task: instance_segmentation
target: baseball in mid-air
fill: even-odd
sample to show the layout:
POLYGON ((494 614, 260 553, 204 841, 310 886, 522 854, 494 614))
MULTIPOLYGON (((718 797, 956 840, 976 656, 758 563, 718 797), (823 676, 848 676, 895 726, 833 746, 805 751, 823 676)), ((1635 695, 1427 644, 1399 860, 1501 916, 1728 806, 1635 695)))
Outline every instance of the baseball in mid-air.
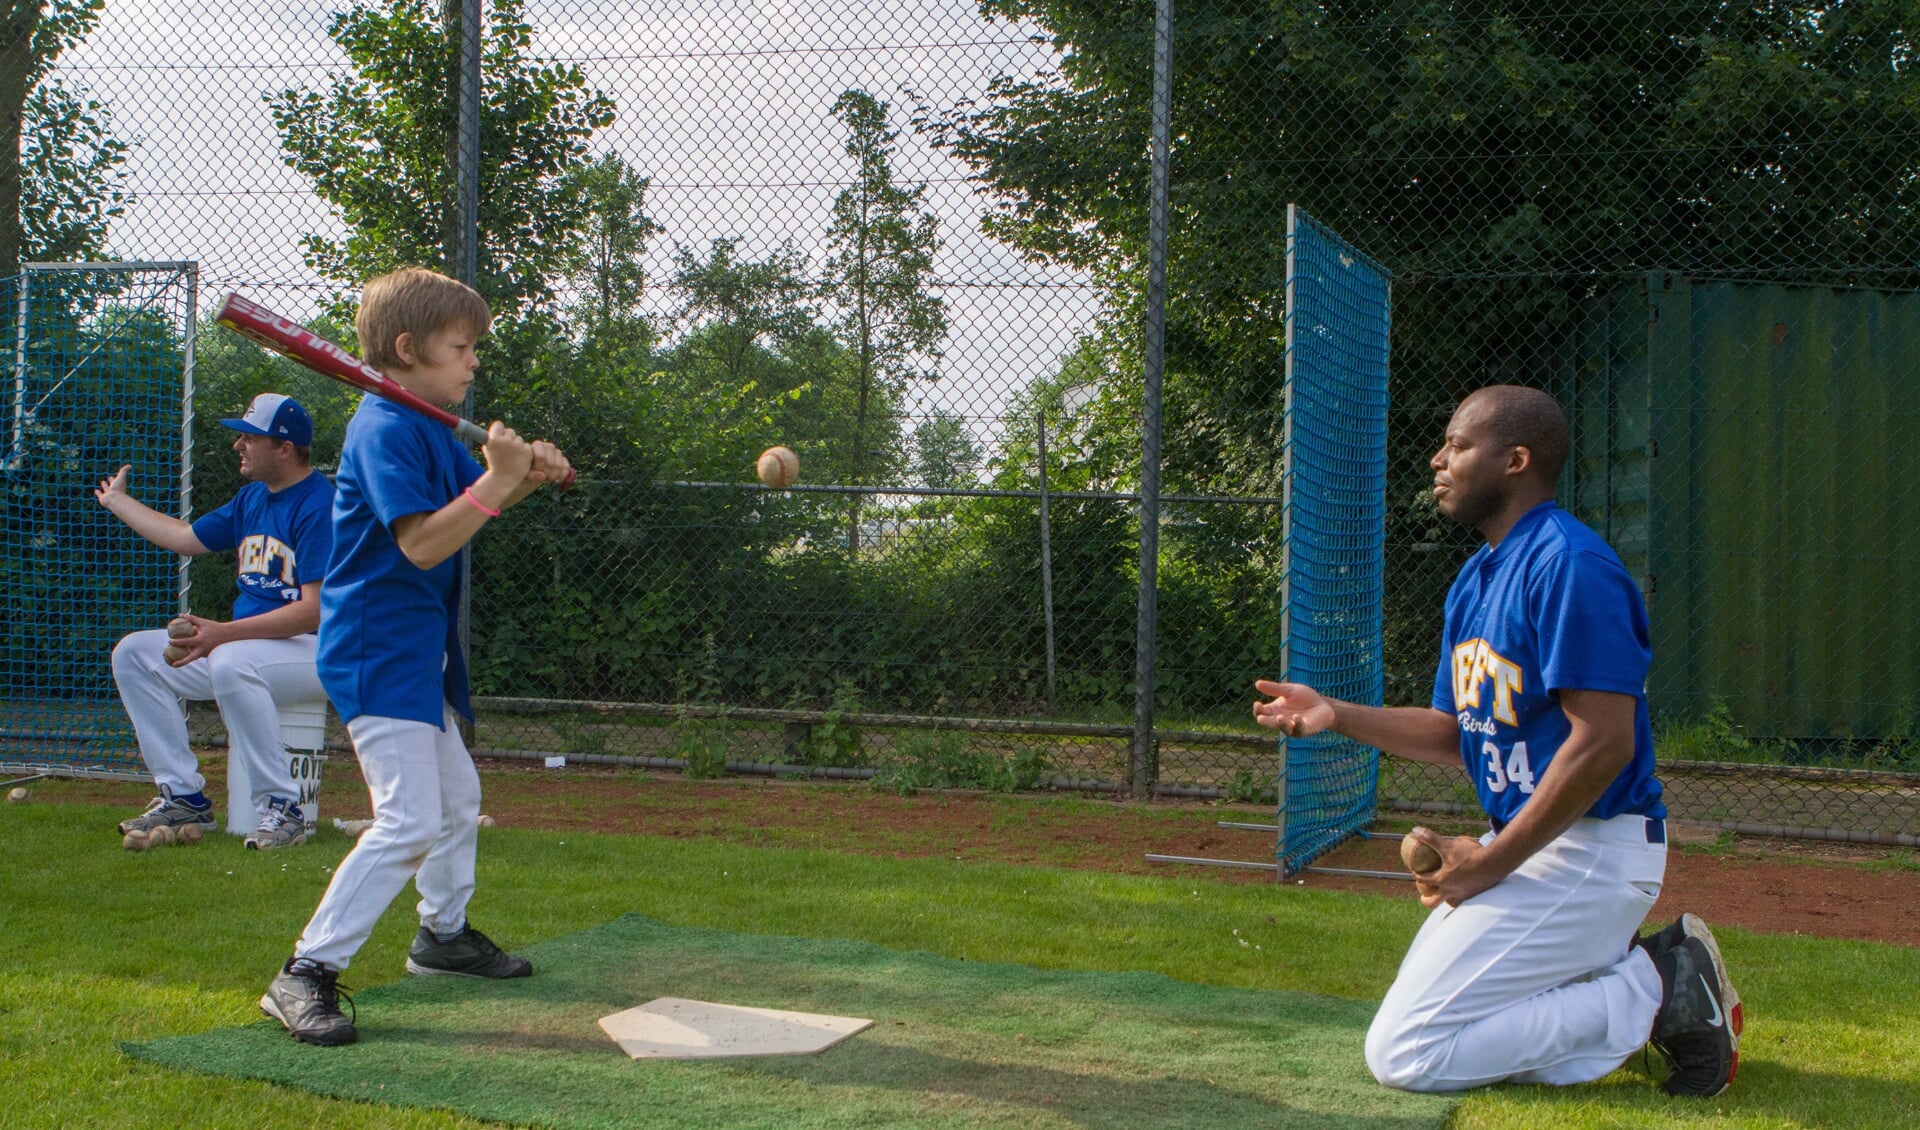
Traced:
POLYGON ((769 448, 760 455, 756 467, 756 473, 761 482, 770 488, 783 490, 793 485, 797 480, 799 472, 799 462, 797 454, 786 446, 775 446, 769 448))
POLYGON ((126 850, 139 852, 147 850, 148 840, 144 832, 136 830, 126 833, 123 839, 123 846, 126 850))
POLYGON ((29 798, 29 791, 24 787, 13 787, 8 794, 8 800, 11 802, 23 802, 29 798))
POLYGON ((1424 875, 1441 867, 1442 859, 1437 851, 1410 832, 1402 839, 1400 851, 1403 861, 1410 871, 1417 875, 1424 875))
MULTIPOLYGON (((196 634, 197 629, 192 622, 183 618, 175 618, 168 623, 167 631, 170 638, 179 638, 196 634)), ((188 649, 169 643, 163 651, 163 658, 169 663, 176 663, 188 654, 188 649)))

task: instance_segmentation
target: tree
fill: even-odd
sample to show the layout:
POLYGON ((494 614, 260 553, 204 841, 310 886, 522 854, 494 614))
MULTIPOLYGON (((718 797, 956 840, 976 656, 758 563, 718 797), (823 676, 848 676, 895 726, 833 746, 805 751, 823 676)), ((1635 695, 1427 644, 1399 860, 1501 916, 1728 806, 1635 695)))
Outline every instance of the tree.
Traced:
MULTIPOLYGON (((403 265, 442 263, 455 184, 448 155, 458 121, 446 78, 455 73, 457 42, 442 29, 439 9, 422 0, 361 3, 333 17, 328 32, 352 63, 354 73, 335 77, 328 91, 288 89, 269 99, 287 165, 304 174, 350 230, 344 239, 313 235, 305 239, 306 260, 327 279, 350 287, 403 265)), ((565 174, 586 156, 591 134, 614 120, 612 99, 589 89, 578 66, 530 62, 531 29, 523 17, 523 0, 489 0, 482 55, 478 286, 499 315, 512 319, 551 300, 550 278, 560 275, 590 217, 581 181, 565 174)))
POLYGON ((74 262, 104 259, 110 222, 123 215, 127 195, 121 185, 119 174, 132 146, 112 134, 108 107, 78 88, 47 78, 30 94, 24 111, 28 124, 20 158, 25 181, 21 212, 24 261, 74 262))
POLYGON ((682 351, 705 358, 724 372, 730 385, 757 378, 767 350, 791 343, 814 327, 814 311, 805 277, 806 257, 790 244, 784 244, 763 260, 739 259, 737 238, 721 238, 711 241, 706 259, 699 258, 690 248, 677 249, 672 287, 682 297, 675 319, 693 330, 692 338, 681 346, 682 351))
MULTIPOLYGON (((939 245, 937 218, 923 207, 924 185, 906 188, 894 184, 892 162, 898 134, 888 126, 888 104, 859 89, 848 89, 837 98, 832 111, 846 129, 845 153, 857 163, 857 181, 837 195, 827 236, 829 249, 820 292, 839 313, 835 328, 854 357, 857 400, 848 482, 858 486, 880 452, 873 450, 867 423, 876 388, 898 397, 910 379, 937 379, 938 350, 947 330, 943 300, 931 293, 933 260, 939 245)), ((849 523, 848 546, 858 548, 858 496, 849 523)))
POLYGON ((22 261, 101 258, 109 223, 122 214, 126 197, 118 178, 131 146, 111 133, 109 109, 78 85, 49 78, 60 53, 84 40, 97 24, 102 0, 8 0, 0 13, 0 278, 16 274, 22 261))
POLYGON ((926 486, 936 488, 956 488, 968 483, 980 464, 981 453, 974 437, 963 418, 936 407, 929 416, 914 428, 915 472, 926 486))
POLYGON ((18 273, 23 241, 21 206, 24 178, 20 162, 25 104, 37 76, 36 34, 41 26, 44 0, 7 0, 0 28, 0 279, 18 273))
MULTIPOLYGON (((1248 240, 1296 200, 1403 274, 1552 273, 1661 267, 1720 273, 1767 263, 1801 269, 1913 269, 1920 229, 1910 193, 1920 106, 1910 97, 1914 31, 1902 0, 1731 6, 1707 0, 1651 8, 1622 0, 1572 7, 1543 0, 1507 0, 1469 10, 1438 0, 1399 6, 1284 0, 1198 0, 1179 13, 1175 175, 1183 253, 1222 269, 1220 294, 1269 281, 1276 240, 1248 240), (1864 232, 1870 215, 1886 227, 1864 232)), ((920 116, 936 141, 975 167, 997 196, 990 229, 1032 254, 1093 269, 1113 250, 1143 250, 1152 6, 1147 0, 987 0, 988 15, 1046 26, 1063 58, 1059 70, 1031 80, 999 79, 984 106, 920 116)))
MULTIPOLYGON (((743 259, 734 238, 712 240, 705 259, 684 248, 676 253, 672 287, 680 300, 675 317, 684 332, 660 364, 682 375, 689 389, 756 387, 764 393, 782 398, 773 419, 777 440, 799 451, 810 482, 843 481, 851 472, 854 388, 847 377, 856 367, 845 345, 821 323, 804 254, 785 243, 763 259, 743 259)), ((883 392, 875 397, 876 417, 898 420, 897 403, 883 392)))
POLYGON ((649 239, 664 230, 645 213, 645 199, 650 180, 628 166, 620 156, 610 152, 570 173, 587 209, 580 242, 566 253, 563 264, 567 274, 588 296, 584 306, 588 325, 604 327, 637 312, 646 285, 642 262, 649 239))
POLYGON ((474 547, 475 684, 507 693, 656 701, 682 693, 709 660, 715 621, 755 622, 742 599, 769 590, 779 551, 791 549, 809 517, 797 499, 742 491, 685 489, 679 480, 747 482, 756 453, 789 434, 777 421, 812 384, 808 364, 788 356, 796 338, 824 337, 804 314, 809 289, 793 271, 805 263, 789 250, 764 262, 743 261, 723 239, 705 257, 682 249, 672 285, 680 305, 674 336, 661 342, 638 303, 637 274, 611 263, 610 287, 566 311, 573 324, 562 327, 541 313, 497 326, 489 366, 512 376, 487 382, 486 413, 559 443, 579 471, 580 487, 568 493, 541 491, 524 503, 525 519, 490 531, 474 547))
MULTIPOLYGON (((1913 29, 1903 0, 1739 6, 1704 0, 1650 7, 1621 0, 1571 6, 1542 0, 1502 0, 1469 8, 1441 0, 1388 5, 1310 0, 1196 0, 1178 12, 1168 319, 1168 444, 1191 444, 1192 464, 1228 473, 1237 447, 1270 443, 1281 385, 1285 206, 1295 201, 1395 271, 1396 404, 1450 401, 1462 386, 1542 372, 1601 280, 1651 268, 1904 287, 1920 284, 1920 209, 1912 138, 1920 129, 1920 101, 1912 96, 1913 29)), ((1133 319, 1144 281, 1153 6, 1146 0, 987 0, 988 15, 1046 27, 1062 61, 1047 75, 997 80, 983 104, 917 115, 935 143, 965 161, 993 195, 985 228, 1035 259, 1088 269, 1112 290, 1115 321, 1133 319)))

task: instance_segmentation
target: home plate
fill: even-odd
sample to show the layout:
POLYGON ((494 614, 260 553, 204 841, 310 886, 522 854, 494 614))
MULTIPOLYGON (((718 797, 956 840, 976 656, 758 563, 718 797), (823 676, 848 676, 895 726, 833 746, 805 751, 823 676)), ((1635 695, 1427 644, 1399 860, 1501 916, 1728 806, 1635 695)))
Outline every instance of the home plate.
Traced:
POLYGON ((599 1019, 599 1026, 629 1055, 636 1059, 692 1059, 817 1053, 871 1026, 872 1020, 730 1005, 679 998, 664 997, 599 1019))

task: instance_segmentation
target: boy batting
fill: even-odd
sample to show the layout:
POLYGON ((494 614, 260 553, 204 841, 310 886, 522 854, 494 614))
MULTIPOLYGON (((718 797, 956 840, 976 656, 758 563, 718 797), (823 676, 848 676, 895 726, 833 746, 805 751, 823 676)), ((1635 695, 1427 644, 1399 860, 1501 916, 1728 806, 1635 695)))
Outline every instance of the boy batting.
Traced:
POLYGON ((1381 1083, 1411 1091, 1453 1091, 1502 1082, 1573 1084, 1599 1079, 1649 1043, 1669 1061, 1668 1093, 1711 1097, 1726 1089, 1735 1074, 1743 1015, 1713 935, 1692 913, 1654 936, 1635 937, 1662 886, 1666 857, 1665 817, 1644 688, 1650 660, 1646 606, 1629 573, 1604 541, 1552 502, 1570 441, 1566 419, 1555 401, 1535 389, 1497 385, 1461 402, 1432 461, 1437 506, 1487 539, 1461 570, 1446 599, 1441 660, 1430 707, 1374 708, 1329 699, 1304 686, 1261 680, 1258 722, 1296 737, 1331 730, 1398 756, 1444 765, 1466 765, 1491 826, 1482 837, 1443 838, 1423 828, 1413 834, 1441 857, 1438 867, 1415 876, 1422 900, 1433 912, 1417 935, 1367 1034, 1365 1059, 1381 1083))
MULTIPOLYGON (((352 735, 375 817, 338 869, 289 959, 260 1002, 301 1042, 330 1046, 352 1043, 358 1032, 339 1007, 337 980, 389 904, 411 879, 419 892, 420 929, 408 951, 408 971, 499 979, 528 976, 529 961, 503 952, 465 919, 474 884, 481 783, 456 723, 472 717, 466 668, 456 637, 462 550, 477 530, 544 484, 565 481, 571 466, 552 444, 524 440, 500 422, 489 427, 481 466, 446 426, 371 394, 363 399, 347 430, 337 481, 332 557, 321 600, 319 667, 322 682, 352 735)), ((364 358, 404 388, 435 405, 459 403, 474 380, 477 344, 491 322, 486 302, 469 287, 431 271, 410 267, 376 279, 365 288, 356 324, 364 358)))

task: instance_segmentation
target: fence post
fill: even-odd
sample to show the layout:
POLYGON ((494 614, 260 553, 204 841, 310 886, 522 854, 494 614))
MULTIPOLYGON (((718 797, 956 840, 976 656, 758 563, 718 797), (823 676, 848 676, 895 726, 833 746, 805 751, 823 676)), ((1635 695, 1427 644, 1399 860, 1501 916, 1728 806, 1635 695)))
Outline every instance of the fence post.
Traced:
POLYGON ((18 288, 17 306, 13 340, 14 362, 13 366, 14 380, 12 422, 5 459, 5 469, 12 470, 18 460, 24 457, 27 431, 26 420, 28 341, 27 335, 31 297, 29 292, 32 273, 21 268, 17 276, 18 288))
MULTIPOLYGON (((185 333, 182 368, 182 394, 181 462, 178 487, 178 513, 181 520, 189 522, 193 521, 193 426, 195 417, 193 405, 198 326, 197 313, 198 263, 186 266, 185 272, 187 288, 184 319, 185 333)), ((178 613, 185 616, 190 610, 191 558, 183 554, 178 561, 178 613)))
POLYGON ((1050 532, 1049 477, 1045 410, 1036 413, 1038 465, 1040 537, 1045 645, 1046 699, 1049 712, 1056 708, 1056 656, 1050 532))
POLYGON ((1136 701, 1130 765, 1130 794, 1137 800, 1151 799, 1157 775, 1157 745, 1154 737, 1155 653, 1158 535, 1160 515, 1161 405, 1164 357, 1172 56, 1172 0, 1157 0, 1154 39, 1154 70, 1151 123, 1148 271, 1144 350, 1143 440, 1140 491, 1139 591, 1136 630, 1136 701))
POLYGON ((481 77, 482 16, 480 0, 462 0, 448 6, 449 34, 457 37, 457 53, 450 93, 456 104, 455 129, 450 141, 449 165, 453 183, 453 197, 446 221, 443 251, 448 274, 470 286, 476 285, 478 250, 478 186, 481 77))
MULTIPOLYGON (((443 234, 443 251, 448 272, 457 280, 477 288, 479 159, 480 137, 482 14, 480 0, 458 0, 447 7, 457 25, 458 49, 452 95, 456 102, 456 118, 451 157, 454 197, 443 234)), ((472 671, 470 637, 472 569, 470 548, 461 554, 461 586, 456 639, 467 671, 472 671)), ((463 398, 461 416, 471 418, 474 413, 474 393, 471 385, 463 398)), ((463 736, 470 746, 474 739, 474 727, 463 723, 463 736)))

